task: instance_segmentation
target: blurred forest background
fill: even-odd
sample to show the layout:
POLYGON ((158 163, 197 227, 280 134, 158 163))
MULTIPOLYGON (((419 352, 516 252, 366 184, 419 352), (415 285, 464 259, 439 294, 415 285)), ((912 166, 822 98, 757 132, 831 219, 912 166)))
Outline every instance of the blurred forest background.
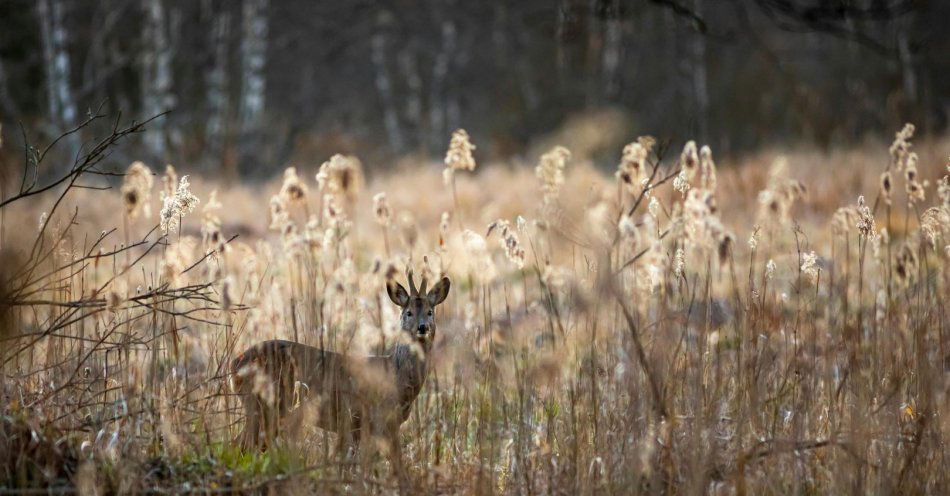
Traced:
MULTIPOLYGON (((358 152, 370 168, 386 166, 399 156, 434 157, 441 154, 452 130, 464 126, 479 146, 480 159, 501 159, 526 154, 534 141, 554 133, 585 134, 606 145, 603 156, 612 168, 617 149, 632 136, 647 133, 679 143, 693 137, 726 155, 770 145, 810 144, 822 148, 889 136, 907 120, 918 124, 919 135, 944 132, 950 111, 949 2, 938 0, 550 0, 486 1, 117 0, 1 0, 0 5, 0 118, 8 145, 48 142, 97 109, 141 120, 164 112, 135 143, 112 158, 123 165, 134 159, 173 163, 187 171, 250 179, 272 177, 291 162, 310 167, 336 152, 358 152)), ((74 152, 82 144, 83 136, 67 137, 74 152)), ((6 146, 6 153, 20 153, 23 146, 6 146)))

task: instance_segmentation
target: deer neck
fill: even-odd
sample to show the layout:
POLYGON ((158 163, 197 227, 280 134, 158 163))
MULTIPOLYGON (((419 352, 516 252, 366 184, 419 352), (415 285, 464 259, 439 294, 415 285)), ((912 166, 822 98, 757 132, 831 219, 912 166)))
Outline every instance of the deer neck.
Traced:
POLYGON ((427 374, 428 347, 424 345, 421 349, 418 345, 401 343, 396 346, 391 355, 392 364, 395 371, 400 398, 404 403, 413 401, 421 389, 427 374))

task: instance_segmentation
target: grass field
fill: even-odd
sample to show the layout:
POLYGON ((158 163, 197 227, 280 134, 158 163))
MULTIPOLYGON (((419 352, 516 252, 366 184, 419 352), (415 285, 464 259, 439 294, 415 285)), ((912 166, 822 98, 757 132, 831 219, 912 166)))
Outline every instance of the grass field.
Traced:
MULTIPOLYGON (((385 295, 386 274, 402 279, 408 265, 418 273, 452 277, 452 291, 437 315, 439 325, 429 377, 401 434, 412 487, 421 493, 950 494, 950 174, 947 139, 914 143, 912 128, 904 128, 893 141, 833 152, 769 150, 715 165, 715 151, 689 144, 676 150, 645 136, 616 152, 616 175, 559 146, 527 163, 475 164, 467 135, 455 134, 443 164, 418 163, 367 176, 356 157, 335 156, 321 166, 302 164, 266 185, 226 185, 154 164, 131 165, 124 177, 101 179, 99 163, 113 143, 77 166, 58 187, 3 204, 0 322, 3 396, 0 430, 0 490, 34 487, 93 493, 164 491, 209 493, 222 491, 379 493, 398 490, 384 455, 354 465, 336 453, 336 436, 304 425, 267 453, 242 453, 233 442, 244 421, 226 377, 230 360, 245 347, 269 338, 289 339, 353 354, 383 353, 398 335, 397 310, 385 295), (83 187, 109 180, 112 190, 83 187)), ((4 179, 3 202, 17 196, 23 190, 18 179, 4 179)), ((384 452, 385 443, 369 441, 364 448, 384 452)))

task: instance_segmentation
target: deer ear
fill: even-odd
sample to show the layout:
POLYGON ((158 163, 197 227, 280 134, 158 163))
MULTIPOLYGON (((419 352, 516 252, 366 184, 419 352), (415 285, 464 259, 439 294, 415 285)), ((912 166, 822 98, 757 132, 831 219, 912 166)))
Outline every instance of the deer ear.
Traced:
POLYGON ((426 294, 429 304, 433 307, 443 302, 446 298, 449 292, 450 286, 450 281, 448 277, 444 277, 426 294))
POLYGON ((393 303, 401 307, 405 307, 409 301, 409 295, 405 288, 402 285, 395 281, 388 281, 386 287, 388 295, 393 303))

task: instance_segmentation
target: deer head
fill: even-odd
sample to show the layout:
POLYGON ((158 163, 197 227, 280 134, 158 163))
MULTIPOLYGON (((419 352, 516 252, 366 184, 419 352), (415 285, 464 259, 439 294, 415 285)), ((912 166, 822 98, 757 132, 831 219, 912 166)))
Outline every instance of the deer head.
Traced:
POLYGON ((393 303, 402 308, 400 321, 402 331, 409 333, 413 338, 423 344, 426 349, 433 341, 436 330, 436 324, 434 316, 434 308, 446 299, 450 288, 450 281, 448 277, 443 277, 430 291, 426 292, 427 281, 424 276, 418 290, 414 284, 412 270, 407 270, 407 277, 410 290, 408 291, 400 284, 394 280, 390 280, 387 284, 387 292, 393 303))

